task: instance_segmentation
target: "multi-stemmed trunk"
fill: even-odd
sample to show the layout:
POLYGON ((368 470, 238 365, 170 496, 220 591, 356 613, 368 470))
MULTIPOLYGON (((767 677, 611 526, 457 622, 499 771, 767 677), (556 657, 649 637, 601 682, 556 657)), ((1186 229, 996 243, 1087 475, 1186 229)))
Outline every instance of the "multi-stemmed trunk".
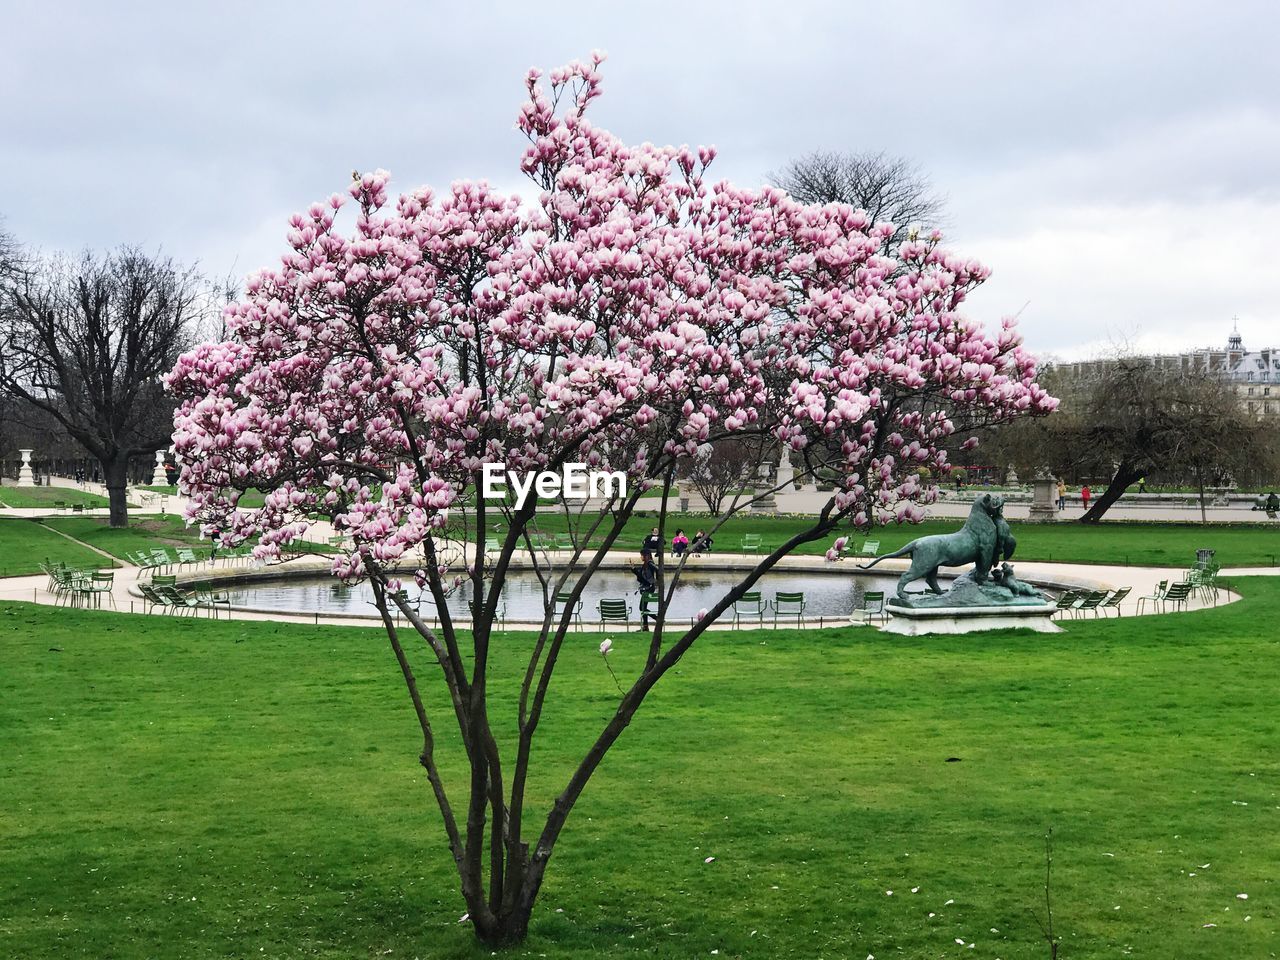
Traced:
MULTIPOLYGON (((570 625, 568 612, 558 621, 548 612, 524 683, 529 710, 522 695, 519 744, 508 784, 503 779, 504 761, 490 727, 485 692, 485 665, 498 596, 524 521, 513 523, 482 604, 477 601, 472 628, 475 673, 467 679, 439 577, 428 574, 428 584, 442 618, 439 633, 419 617, 402 593, 392 590, 386 572, 369 562, 376 603, 414 705, 424 738, 420 759, 441 810, 471 923, 478 940, 493 947, 523 942, 555 846, 577 801, 604 757, 630 723, 649 692, 679 660, 704 630, 743 596, 780 559, 802 543, 826 537, 849 510, 835 512, 830 502, 809 527, 763 558, 694 625, 673 635, 669 644, 662 645, 667 600, 661 601, 644 667, 623 692, 614 711, 539 824, 536 838, 525 839, 524 823, 528 805, 524 793, 536 727, 558 653, 570 625), (465 822, 456 818, 434 756, 435 734, 396 625, 402 615, 431 649, 442 670, 469 762, 465 822)), ((615 522, 572 590, 570 608, 624 527, 635 498, 615 522)), ((678 570, 669 589, 674 591, 678 570)))

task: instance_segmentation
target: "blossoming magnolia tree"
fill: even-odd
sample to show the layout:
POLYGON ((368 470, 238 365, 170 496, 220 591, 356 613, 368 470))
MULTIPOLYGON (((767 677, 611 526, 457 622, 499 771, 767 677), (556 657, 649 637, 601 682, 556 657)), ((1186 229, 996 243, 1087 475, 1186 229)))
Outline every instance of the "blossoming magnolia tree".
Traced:
POLYGON ((356 211, 350 231, 338 230, 339 195, 294 216, 280 267, 250 277, 246 299, 228 309, 229 342, 205 345, 182 357, 167 381, 180 400, 174 439, 194 517, 225 543, 256 536, 260 556, 279 551, 321 515, 346 539, 332 569, 342 578, 368 578, 422 732, 421 754, 477 936, 490 944, 522 940, 552 853, 575 803, 648 694, 714 621, 786 554, 843 526, 918 520, 935 491, 921 482, 917 468, 946 472, 943 444, 961 422, 1003 420, 1053 409, 1010 321, 994 337, 957 312, 987 268, 944 250, 936 233, 891 247, 893 228, 844 205, 802 206, 777 189, 750 191, 704 178, 713 150, 626 145, 585 118, 600 90, 599 55, 551 72, 548 85, 532 70, 518 124, 529 141, 520 168, 542 191, 535 204, 465 181, 438 195, 425 187, 390 200, 383 171, 356 177, 349 190, 356 211), (556 796, 527 794, 533 745, 564 645, 594 643, 571 629, 579 599, 643 496, 668 492, 679 468, 709 442, 730 437, 787 447, 800 476, 837 476, 837 489, 808 527, 766 555, 691 626, 666 617, 683 561, 660 564, 656 625, 636 644, 601 645, 618 679, 619 700, 556 796), (628 475, 627 491, 584 503, 561 499, 571 536, 551 551, 539 529, 538 499, 487 501, 478 495, 486 462, 517 472, 556 470, 574 462, 628 475), (491 651, 508 574, 515 568, 532 569, 543 586, 544 610, 538 628, 503 640, 524 647, 513 716, 490 709, 491 651), (466 754, 463 782, 450 782, 437 756, 437 716, 414 661, 430 663, 466 754), (461 582, 473 615, 460 623, 445 601, 461 582), (401 580, 415 579, 436 610, 420 616, 401 580), (239 494, 253 487, 267 493, 261 509, 237 510, 239 494))

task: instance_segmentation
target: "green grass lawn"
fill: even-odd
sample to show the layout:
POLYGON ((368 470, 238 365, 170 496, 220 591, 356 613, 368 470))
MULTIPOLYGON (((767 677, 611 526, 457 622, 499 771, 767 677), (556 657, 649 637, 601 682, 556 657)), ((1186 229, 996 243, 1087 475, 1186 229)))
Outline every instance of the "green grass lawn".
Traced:
POLYGON ((107 508, 109 504, 108 498, 72 488, 60 487, 19 487, 3 486, 0 490, 0 505, 15 508, 55 508, 56 502, 60 501, 68 506, 79 504, 87 508, 107 508))
MULTIPOLYGON (((238 505, 247 509, 262 507, 264 501, 264 494, 257 490, 247 490, 241 496, 238 505)), ((148 485, 135 488, 145 491, 171 496, 178 495, 177 485, 148 485)))
MULTIPOLYGON (((1280 524, 1112 523, 1089 525, 1075 523, 1033 524, 1014 522, 1013 527, 1018 543, 1015 560, 1185 566, 1194 561, 1197 548, 1206 547, 1217 550, 1217 559, 1225 566, 1277 565, 1280 561, 1280 524)), ((813 522, 803 516, 746 516, 729 519, 715 538, 716 552, 740 552, 744 533, 760 534, 764 552, 776 547, 813 522)), ((963 521, 956 518, 941 518, 919 524, 878 527, 868 534, 850 534, 855 550, 867 539, 879 540, 881 552, 889 552, 918 537, 955 531, 963 521)), ((618 542, 621 549, 638 550, 645 535, 658 523, 656 514, 634 515, 618 542)), ((679 526, 692 538, 697 529, 710 527, 709 517, 694 515, 674 515, 667 518, 667 541, 679 526)), ((539 514, 538 527, 544 533, 564 533, 567 524, 563 515, 539 514)), ((820 555, 831 545, 836 536, 804 545, 797 549, 797 554, 820 555)))
POLYGON ((157 516, 150 515, 132 517, 127 528, 111 528, 105 519, 88 517, 45 518, 44 524, 123 560, 126 553, 149 550, 159 547, 194 546, 207 550, 210 545, 208 540, 201 541, 196 526, 188 528, 182 518, 174 516, 157 516))
MULTIPOLYGON (((652 695, 582 797, 554 857, 529 942, 509 956, 561 958, 628 957, 1047 957, 1030 911, 1043 903, 1043 831, 1055 831, 1054 914, 1065 957, 1249 958, 1270 956, 1280 944, 1279 716, 1280 578, 1241 581, 1245 600, 1216 610, 1154 618, 1069 623, 1066 634, 904 638, 863 630, 708 635, 652 695)), ((387 642, 377 631, 137 617, 9 604, 0 608, 0 956, 24 957, 479 957, 491 955, 473 946, 435 808, 415 757, 421 742, 387 642)), ((580 636, 567 649, 543 725, 530 796, 543 809, 618 698, 592 637, 580 636)), ((514 681, 528 638, 505 636, 492 653, 494 713, 509 741, 514 681)), ((463 769, 431 664, 417 662, 456 793, 463 769)), ((643 658, 637 638, 615 635, 614 669, 625 677, 643 658)))
POLYGON ((47 559, 80 568, 111 567, 111 561, 79 544, 73 542, 32 520, 0 517, 0 578, 40 573, 40 563, 47 559))

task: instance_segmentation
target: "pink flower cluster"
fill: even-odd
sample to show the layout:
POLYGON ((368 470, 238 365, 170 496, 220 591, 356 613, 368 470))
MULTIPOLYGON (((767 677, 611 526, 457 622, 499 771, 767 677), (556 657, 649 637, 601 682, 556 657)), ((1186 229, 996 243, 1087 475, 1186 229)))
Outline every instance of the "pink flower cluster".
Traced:
POLYGON ((994 337, 959 312, 969 291, 988 277, 985 266, 945 250, 937 233, 890 248, 892 228, 844 205, 802 205, 772 187, 753 191, 705 179, 714 150, 626 144, 586 118, 600 91, 599 56, 552 71, 546 87, 534 70, 517 124, 529 140, 520 167, 542 191, 530 206, 480 183, 458 182, 440 195, 424 187, 391 200, 383 170, 353 179, 354 223, 339 230, 340 195, 293 216, 281 265, 249 277, 245 298, 227 309, 230 342, 200 346, 180 359, 167 382, 179 399, 174 441, 195 517, 229 541, 260 533, 265 553, 301 534, 310 515, 329 516, 356 546, 334 569, 355 576, 364 556, 395 561, 427 541, 487 461, 529 471, 575 461, 628 473, 637 484, 714 439, 743 432, 764 433, 842 477, 836 507, 857 520, 918 519, 935 492, 920 481, 917 470, 946 471, 944 450, 957 410, 995 420, 1054 409, 1010 320, 994 337), (236 511, 239 490, 266 491, 261 510, 236 511))

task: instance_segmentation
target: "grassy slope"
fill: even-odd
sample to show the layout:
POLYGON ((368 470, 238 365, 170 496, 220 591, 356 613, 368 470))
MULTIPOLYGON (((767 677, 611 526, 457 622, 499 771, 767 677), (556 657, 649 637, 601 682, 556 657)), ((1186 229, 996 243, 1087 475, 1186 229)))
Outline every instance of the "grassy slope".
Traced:
POLYGON ((111 528, 105 519, 82 517, 48 518, 43 521, 46 525, 122 559, 126 552, 148 551, 154 547, 195 546, 208 550, 208 540, 201 541, 196 527, 188 528, 179 516, 141 516, 132 518, 127 528, 111 528))
POLYGON ((72 488, 58 487, 42 487, 20 488, 5 486, 0 488, 0 505, 15 508, 53 508, 56 501, 61 501, 67 505, 80 504, 90 508, 105 508, 109 506, 109 500, 105 497, 72 488))
MULTIPOLYGON (((1062 522, 1055 524, 1013 524, 1018 543, 1015 560, 1050 560, 1062 562, 1120 563, 1134 565, 1190 565, 1199 547, 1215 548, 1223 565, 1275 565, 1280 562, 1280 524, 1232 525, 1107 523, 1095 525, 1062 522)), ((716 536, 716 550, 734 552, 740 550, 743 533, 760 533, 766 550, 777 546, 812 522, 802 517, 743 517, 729 520, 716 536)), ((853 535, 852 544, 859 549, 866 538, 879 540, 882 552, 893 550, 920 536, 955 531, 962 521, 949 517, 917 524, 876 528, 870 535, 853 535)), ((633 517, 619 542, 622 548, 637 550, 645 534, 658 523, 655 515, 633 517)), ((683 527, 690 538, 699 527, 709 526, 708 517, 676 516, 667 518, 668 541, 677 527, 683 527)), ((539 526, 543 532, 563 532, 566 528, 563 516, 539 515, 539 526)), ((830 537, 818 542, 801 545, 797 554, 823 554, 835 537, 830 537)))
MULTIPOLYGON (((1027 957, 1047 955, 1028 910, 1043 901, 1041 832, 1052 825, 1056 838, 1054 914, 1067 957, 1265 957, 1280 941, 1276 881, 1280 651, 1271 624, 1280 613, 1280 580, 1245 581, 1245 601, 1212 612, 1070 625, 1066 634, 907 639, 863 631, 729 635, 706 639, 656 691, 584 795, 556 852, 530 942, 514 956, 775 957, 1027 957)), ((415 757, 421 744, 386 641, 375 632, 257 623, 214 623, 0 605, 0 937, 0 954, 26 957, 489 956, 472 946, 438 820, 415 757)), ((590 637, 573 638, 543 726, 531 796, 545 806, 618 697, 590 637)), ((496 716, 508 717, 521 640, 507 637, 494 651, 496 716)), ((461 768, 429 664, 418 663, 456 791, 461 768)), ((614 668, 625 677, 643 655, 634 639, 616 637, 614 668)))
POLYGON ((0 577, 40 573, 40 563, 46 559, 82 568, 111 567, 110 561, 94 552, 74 543, 31 520, 8 518, 0 518, 0 577))

